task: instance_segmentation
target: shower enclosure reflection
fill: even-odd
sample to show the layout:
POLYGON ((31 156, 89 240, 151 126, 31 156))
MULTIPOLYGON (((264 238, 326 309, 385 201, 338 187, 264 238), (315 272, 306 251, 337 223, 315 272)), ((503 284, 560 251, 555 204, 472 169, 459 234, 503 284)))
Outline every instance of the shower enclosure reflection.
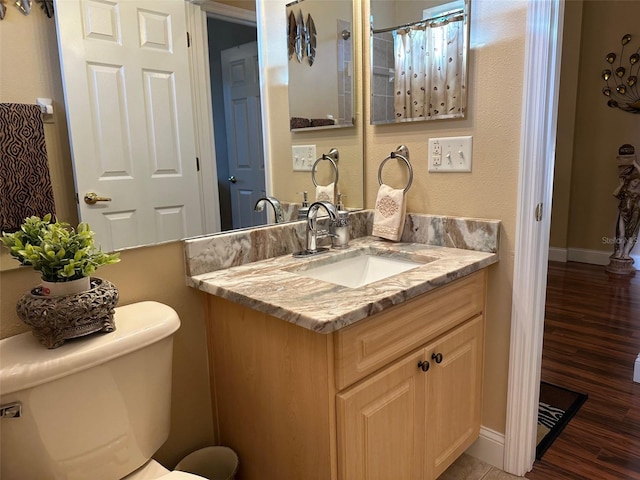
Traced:
POLYGON ((465 116, 466 103, 469 0, 460 0, 446 3, 430 0, 371 0, 371 81, 372 87, 371 110, 371 124, 379 124, 440 119, 461 118, 465 116))

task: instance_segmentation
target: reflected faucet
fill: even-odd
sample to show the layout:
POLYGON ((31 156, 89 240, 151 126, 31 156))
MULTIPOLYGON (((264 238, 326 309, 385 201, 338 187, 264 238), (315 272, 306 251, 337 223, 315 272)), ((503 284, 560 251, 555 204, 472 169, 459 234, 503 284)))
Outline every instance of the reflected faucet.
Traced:
POLYGON ((317 218, 318 210, 321 206, 326 210, 332 222, 337 219, 337 209, 332 203, 325 201, 319 201, 312 204, 309 208, 307 216, 307 221, 306 242, 307 246, 306 251, 307 254, 314 254, 320 251, 317 246, 317 239, 326 237, 332 235, 327 231, 322 231, 318 232, 317 227, 317 218))
POLYGON ((265 197, 261 197, 256 203, 254 210, 259 212, 263 211, 265 203, 269 203, 273 208, 275 216, 275 223, 280 223, 284 222, 284 216, 282 208, 280 203, 275 197, 271 196, 267 196, 265 197))

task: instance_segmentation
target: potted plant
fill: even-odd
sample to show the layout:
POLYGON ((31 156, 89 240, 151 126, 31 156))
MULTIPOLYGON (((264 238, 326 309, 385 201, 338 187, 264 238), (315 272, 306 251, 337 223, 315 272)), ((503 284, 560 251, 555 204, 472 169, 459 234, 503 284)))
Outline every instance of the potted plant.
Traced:
POLYGON ((36 216, 26 218, 20 229, 14 233, 3 232, 0 240, 9 249, 10 255, 17 259, 22 265, 29 265, 40 272, 43 281, 42 295, 60 295, 80 292, 90 288, 90 277, 99 266, 115 263, 119 261, 119 253, 108 254, 95 247, 94 234, 86 223, 80 223, 76 230, 67 223, 56 221, 52 224, 52 214, 47 214, 42 219, 36 216))
POLYGON ((56 348, 69 339, 98 331, 109 332, 115 329, 113 318, 119 295, 116 287, 106 280, 91 276, 100 266, 119 262, 119 253, 107 254, 95 246, 94 234, 86 223, 80 223, 76 230, 67 223, 52 220, 52 215, 48 214, 41 218, 34 216, 26 218, 20 229, 13 233, 3 232, 0 241, 8 248, 10 255, 17 259, 21 265, 30 266, 41 274, 42 284, 34 288, 18 300, 16 309, 20 319, 31 326, 33 332, 40 342, 49 348, 56 348))

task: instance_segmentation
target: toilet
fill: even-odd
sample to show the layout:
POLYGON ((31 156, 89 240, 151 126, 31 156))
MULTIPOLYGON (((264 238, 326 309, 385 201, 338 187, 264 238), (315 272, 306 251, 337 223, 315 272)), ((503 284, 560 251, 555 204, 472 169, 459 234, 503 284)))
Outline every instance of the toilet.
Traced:
POLYGON ((116 329, 113 333, 91 335, 66 342, 62 347, 50 350, 43 347, 29 332, 0 340, 0 477, 4 480, 203 480, 201 476, 179 471, 170 472, 151 458, 169 436, 173 335, 180 326, 179 317, 171 307, 155 302, 142 302, 116 308, 115 317, 116 329))

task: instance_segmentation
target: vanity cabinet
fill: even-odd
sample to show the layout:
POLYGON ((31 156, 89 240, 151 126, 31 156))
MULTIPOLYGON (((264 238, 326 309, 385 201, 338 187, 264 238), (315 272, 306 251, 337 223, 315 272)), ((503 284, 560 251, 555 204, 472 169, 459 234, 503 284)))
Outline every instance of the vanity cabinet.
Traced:
POLYGON ((239 304, 208 295, 207 328, 214 416, 219 443, 235 449, 241 460, 237 480, 289 479, 294 480, 434 480, 479 436, 480 418, 486 273, 479 271, 329 334, 317 333, 239 304))
POLYGON ((478 316, 436 341, 404 357, 356 386, 337 394, 337 405, 339 479, 434 479, 444 471, 479 434, 482 354, 483 316, 478 316))

